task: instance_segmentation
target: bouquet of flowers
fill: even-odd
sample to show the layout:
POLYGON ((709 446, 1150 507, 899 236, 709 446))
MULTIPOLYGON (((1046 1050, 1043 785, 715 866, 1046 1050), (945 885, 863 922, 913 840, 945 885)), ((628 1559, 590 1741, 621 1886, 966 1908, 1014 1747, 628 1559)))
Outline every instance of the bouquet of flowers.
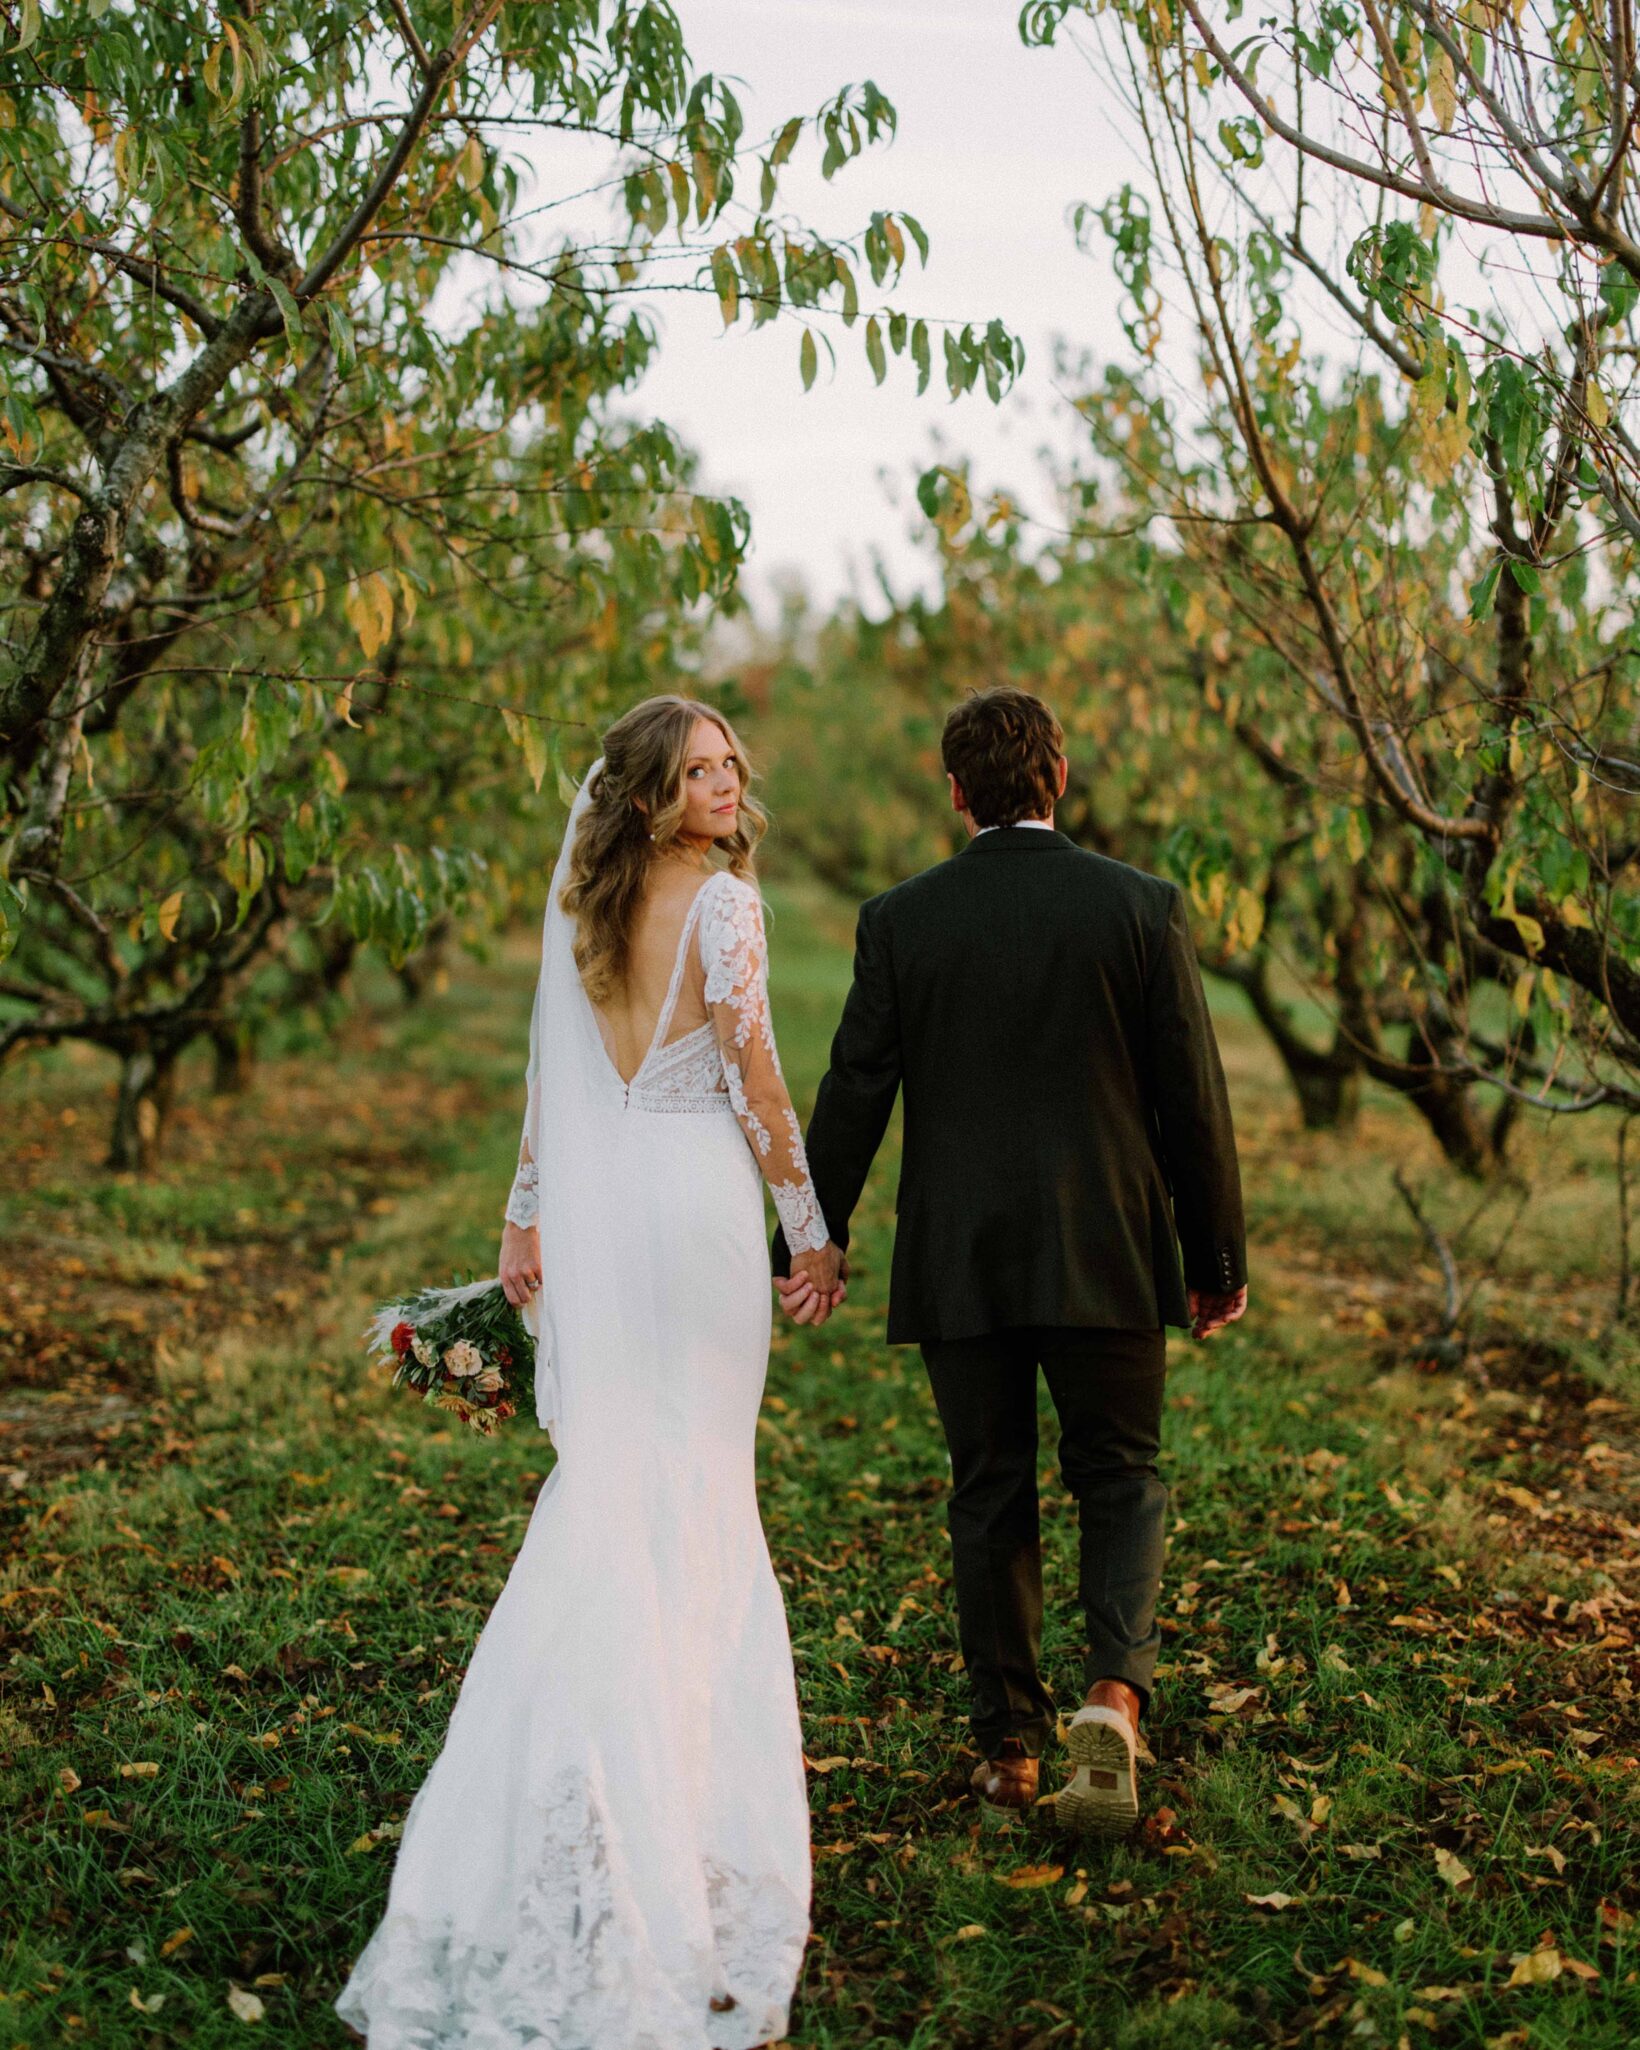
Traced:
POLYGON ((380 1306, 366 1331, 371 1355, 396 1362, 391 1385, 415 1390, 425 1403, 457 1416, 463 1425, 490 1436, 501 1422, 534 1407, 533 1383, 535 1348, 518 1310, 507 1301, 498 1278, 427 1289, 380 1306))

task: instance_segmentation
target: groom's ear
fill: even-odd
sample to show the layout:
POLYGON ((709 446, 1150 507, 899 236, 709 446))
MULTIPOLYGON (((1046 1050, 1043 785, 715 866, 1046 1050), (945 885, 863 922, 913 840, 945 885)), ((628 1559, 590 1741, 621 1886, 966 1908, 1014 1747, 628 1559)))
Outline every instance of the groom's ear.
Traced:
POLYGON ((1069 767, 1068 758, 1062 755, 1057 758, 1056 779, 1056 798, 1063 798, 1068 784, 1069 767))
POLYGON ((947 781, 949 786, 953 810, 961 814, 968 810, 967 800, 955 775, 947 772, 947 781))

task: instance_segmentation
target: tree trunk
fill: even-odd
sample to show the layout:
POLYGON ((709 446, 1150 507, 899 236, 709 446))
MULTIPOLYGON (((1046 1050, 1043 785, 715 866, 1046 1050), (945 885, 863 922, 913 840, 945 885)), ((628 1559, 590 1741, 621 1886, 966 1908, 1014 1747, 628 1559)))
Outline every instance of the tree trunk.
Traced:
POLYGON ((144 1046, 129 1048, 123 1056, 106 1166, 115 1171, 145 1172, 157 1156, 165 1120, 173 1099, 176 1062, 181 1050, 180 1045, 156 1048, 144 1046))
POLYGON ((210 1035, 214 1056, 212 1093, 217 1096, 241 1094, 248 1088, 254 1067, 255 1051, 254 1033, 248 1023, 242 1020, 231 1020, 215 1027, 210 1035))
POLYGON ((1297 1100, 1304 1130, 1346 1130, 1353 1124, 1359 1107, 1359 1061, 1336 1026, 1331 1047, 1315 1048, 1298 1032, 1288 1008, 1274 994, 1269 985, 1267 955, 1261 950, 1249 964, 1205 964, 1209 970, 1241 988, 1282 1063, 1297 1100))

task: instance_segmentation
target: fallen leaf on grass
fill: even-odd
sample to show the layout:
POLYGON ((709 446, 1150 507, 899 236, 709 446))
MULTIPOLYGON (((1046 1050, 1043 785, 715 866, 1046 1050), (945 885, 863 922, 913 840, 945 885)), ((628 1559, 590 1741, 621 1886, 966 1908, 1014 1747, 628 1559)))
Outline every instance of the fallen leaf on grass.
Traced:
POLYGON ((123 1762, 119 1768, 120 1777, 130 1779, 143 1779, 156 1777, 160 1769, 159 1764, 153 1761, 123 1762))
POLYGON ((191 1926, 183 1926, 174 1931, 161 1945, 159 1953, 161 1958, 170 1957, 192 1939, 194 1933, 191 1926))
POLYGON ((1262 1895, 1244 1893, 1243 1898, 1251 1906, 1281 1912, 1293 1906, 1300 1904, 1302 1897, 1278 1891, 1262 1895))
POLYGON ((119 1822, 108 1809, 98 1808, 82 1811, 81 1820, 88 1827, 105 1829, 122 1833, 126 1826, 119 1822))
POLYGON ((1564 1874, 1568 1862, 1563 1852, 1555 1845, 1527 1846, 1526 1855, 1530 1857, 1545 1858, 1551 1862, 1557 1875, 1564 1874))
POLYGON ((1512 1988, 1546 1984, 1558 1978, 1563 1971, 1563 1961, 1557 1949, 1551 1946, 1517 1957, 1507 1984, 1512 1988))
POLYGON ((403 1742, 403 1736, 399 1731, 374 1732, 363 1726, 351 1722, 342 1725, 347 1732, 375 1744, 383 1746, 397 1746, 403 1742))
POLYGON ((1068 1889, 1064 1898, 1066 1906, 1079 1906, 1086 1897, 1088 1890, 1087 1881, 1079 1879, 1068 1889))
POLYGON ((1382 1845, 1378 1844, 1363 1845, 1350 1843, 1339 1846, 1340 1854, 1357 1862, 1381 1860, 1383 1855, 1382 1845))
POLYGON ((826 1775, 838 1769, 848 1767, 851 1762, 847 1756, 835 1756, 823 1759, 807 1761, 809 1770, 820 1775, 826 1775))
POLYGON ((1353 1957, 1347 1957, 1343 1962, 1351 1978, 1365 1985, 1376 1987, 1386 1986, 1389 1982, 1387 1975, 1353 1957))
POLYGON ((1221 1684, 1209 1689, 1208 1708, 1211 1714, 1229 1716, 1239 1715, 1245 1708, 1260 1701, 1264 1690, 1258 1686, 1239 1687, 1232 1684, 1221 1684))
POLYGON ((129 1995, 129 2004, 140 2013, 151 2014, 159 2012, 164 2005, 166 1996, 162 1991, 144 1998, 137 1987, 131 1987, 129 1995))
POLYGON ((58 1776, 59 1785, 66 1794, 71 1794, 77 1791, 82 1784, 80 1777, 71 1767, 65 1767, 59 1769, 58 1776))
POLYGON ((986 1925, 976 1924, 969 1924, 960 1928, 954 1933, 952 1941, 960 1942, 974 1940, 985 1936, 989 1933, 986 1925))
POLYGON ((404 1825, 402 1821, 379 1825, 357 1838, 348 1848, 348 1855, 370 1852, 381 1842, 398 1840, 402 1835, 404 1825))
POLYGON ((1473 1874, 1454 1853, 1441 1846, 1436 1846, 1433 1851, 1438 1876, 1455 1891, 1473 1880, 1473 1874))
POLYGON ((1344 1674, 1351 1674, 1355 1671, 1340 1646, 1331 1643, 1324 1649, 1319 1663, 1323 1670, 1334 1671, 1344 1674))
POLYGON ((243 2023, 252 2024, 259 2023, 265 2018, 265 2004, 255 1993, 230 1985, 227 1995, 227 2004, 234 2017, 243 2023))
POLYGON ((1006 1874, 1000 1873, 993 1875, 1000 1883, 1014 1889, 1029 1889, 1047 1886, 1055 1883, 1063 1877, 1065 1868, 1061 1865, 1026 1865, 1006 1874))

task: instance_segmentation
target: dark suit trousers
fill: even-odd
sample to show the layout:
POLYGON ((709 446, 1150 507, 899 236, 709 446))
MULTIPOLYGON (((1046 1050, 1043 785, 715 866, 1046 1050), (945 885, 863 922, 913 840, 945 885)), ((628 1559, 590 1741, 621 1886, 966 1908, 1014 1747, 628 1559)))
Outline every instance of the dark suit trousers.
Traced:
POLYGON ((1043 1604, 1039 1529, 1036 1373, 1041 1365, 1060 1422, 1060 1470, 1080 1512, 1080 1597, 1086 1624, 1085 1686, 1104 1678, 1126 1681, 1148 1702, 1160 1638, 1155 1614, 1163 1561, 1167 1491, 1157 1474, 1165 1369, 1164 1331, 1033 1327, 1013 1328, 976 1338, 924 1343, 922 1349, 953 1462, 953 1484, 948 1513, 961 1646, 972 1691, 972 1733, 990 1757, 1004 1737, 1015 1736, 1036 1756, 1056 1725, 1053 1704, 1038 1672, 1043 1604))

